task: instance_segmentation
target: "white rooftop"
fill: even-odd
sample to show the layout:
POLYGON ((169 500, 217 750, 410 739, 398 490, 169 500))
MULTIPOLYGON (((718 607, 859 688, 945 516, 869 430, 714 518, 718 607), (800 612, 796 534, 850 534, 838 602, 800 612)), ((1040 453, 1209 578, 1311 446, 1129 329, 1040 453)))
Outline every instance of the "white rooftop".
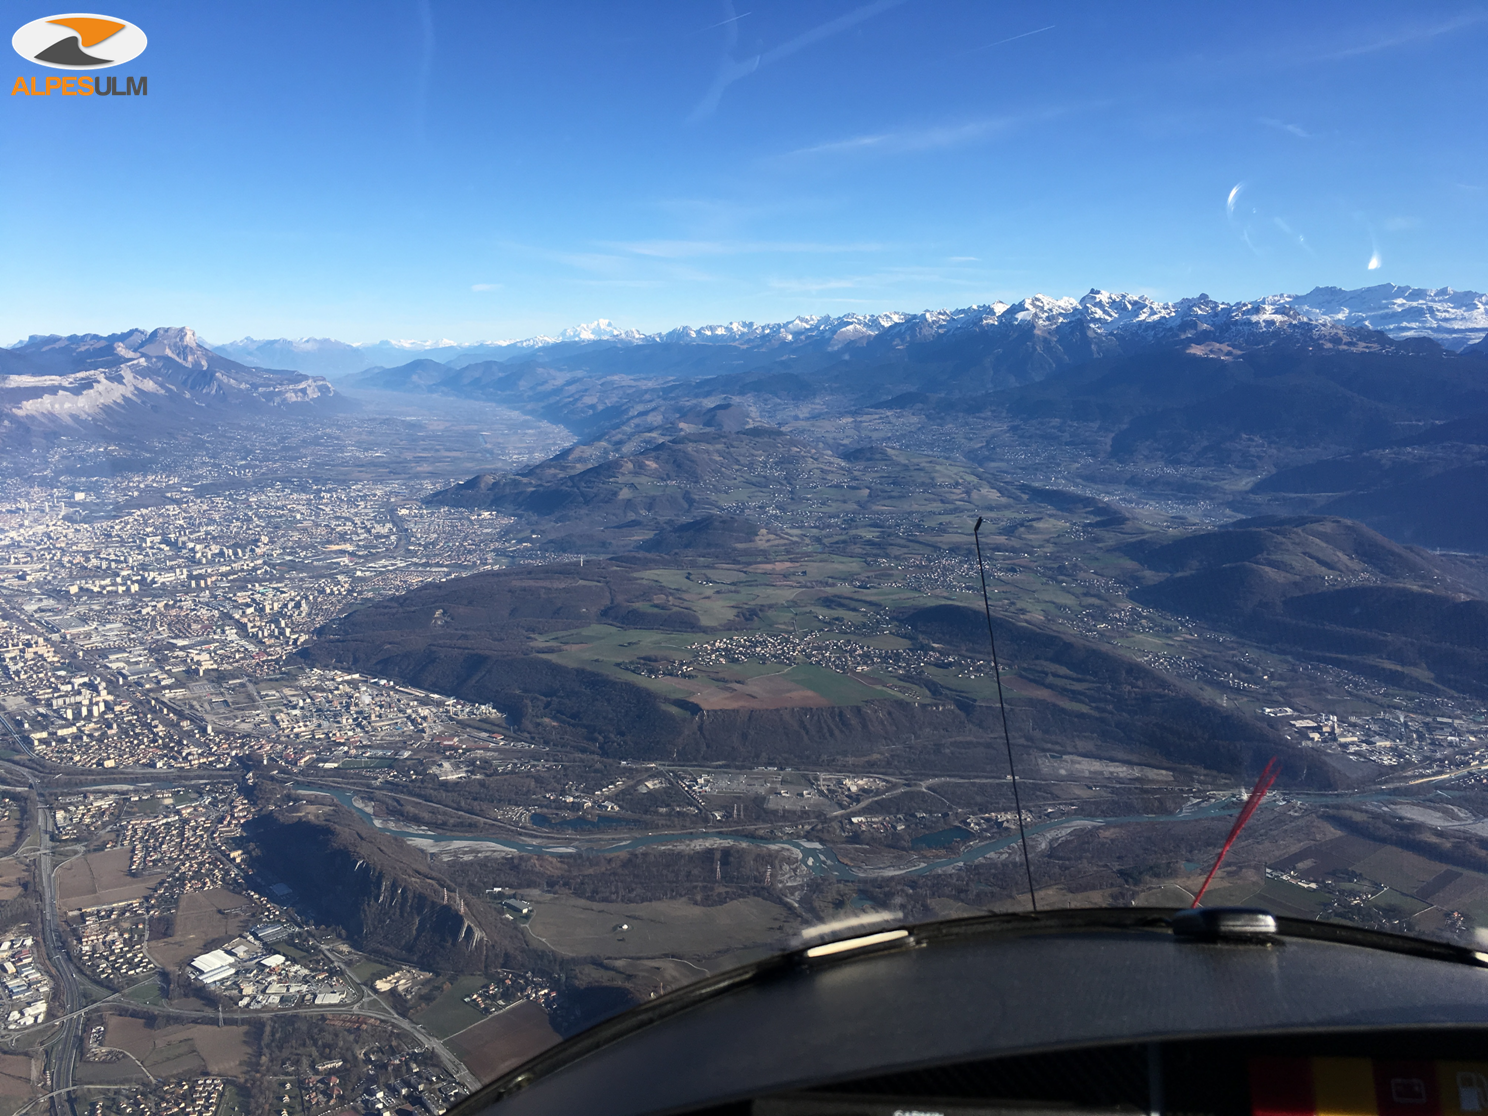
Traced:
POLYGON ((219 949, 208 952, 193 959, 191 966, 201 972, 209 972, 227 966, 233 965, 235 960, 231 955, 219 949))

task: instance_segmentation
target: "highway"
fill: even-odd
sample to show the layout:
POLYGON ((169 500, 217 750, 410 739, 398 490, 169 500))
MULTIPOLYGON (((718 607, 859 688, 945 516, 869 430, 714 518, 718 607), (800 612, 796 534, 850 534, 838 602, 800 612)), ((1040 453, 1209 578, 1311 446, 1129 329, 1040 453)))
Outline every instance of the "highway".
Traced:
POLYGON ((33 779, 33 797, 39 845, 34 867, 41 907, 41 941, 50 965, 59 982, 62 998, 63 1015, 57 1036, 50 1045, 50 1063, 53 1090, 51 1105, 54 1116, 76 1116, 72 1095, 75 1069, 82 1037, 83 1016, 78 1013, 82 1000, 77 975, 65 946, 57 918, 50 841, 50 817, 35 795, 33 779))
MULTIPOLYGON (((364 998, 355 1004, 291 1009, 249 1013, 243 1012, 199 1010, 174 1007, 168 1004, 152 1006, 149 1010, 157 1017, 172 1017, 237 1025, 258 1022, 280 1015, 341 1015, 370 1018, 393 1025, 411 1036, 423 1047, 434 1052, 454 1079, 472 1092, 481 1084, 443 1043, 418 1025, 399 1015, 377 996, 364 990, 364 998)), ((122 998, 120 993, 63 1017, 59 1017, 42 1026, 49 1026, 54 1023, 75 1024, 79 1034, 88 1011, 122 998)), ((54 1091, 60 1094, 67 1091, 59 1088, 54 1091)))
POLYGON ((26 737, 19 733, 10 719, 4 715, 0 713, 0 724, 12 739, 21 753, 33 761, 37 759, 26 737))
MULTIPOLYGON (((72 1094, 76 1064, 80 1051, 84 1021, 80 1012, 83 1002, 79 981, 59 925, 51 853, 51 816, 42 804, 35 773, 17 764, 7 769, 22 772, 29 786, 31 807, 37 834, 37 852, 32 865, 40 906, 39 943, 58 982, 62 1002, 57 1035, 48 1045, 50 1052, 49 1065, 52 1081, 50 1100, 53 1116, 77 1116, 72 1094)), ((19 741, 19 736, 7 720, 5 726, 19 741)))
MULTIPOLYGON (((49 1043, 52 1086, 49 1096, 53 1116, 77 1116, 73 1100, 76 1067, 81 1049, 86 1016, 78 973, 72 963, 58 918, 51 844, 51 817, 40 801, 35 774, 14 764, 11 769, 23 772, 30 786, 33 815, 36 819, 38 844, 33 866, 41 909, 40 944, 59 983, 62 1010, 46 1026, 58 1026, 57 1036, 49 1043)), ((454 1079, 472 1092, 480 1083, 443 1043, 421 1027, 395 1012, 378 996, 361 986, 338 958, 325 951, 327 958, 343 970, 350 986, 361 989, 363 997, 357 1004, 285 1014, 354 1014, 374 1018, 397 1027, 415 1039, 423 1047, 434 1052, 454 1079)), ((156 1010, 171 1014, 221 1020, 222 1012, 193 1012, 165 1007, 156 1010)), ((265 1018, 265 1013, 229 1016, 238 1022, 265 1018)))
MULTIPOLYGON (((52 1021, 62 1029, 52 1045, 53 1116, 76 1116, 73 1111, 63 1112, 60 1106, 71 1090, 86 1017, 76 973, 63 944, 53 892, 48 825, 44 818, 39 828, 41 845, 34 864, 45 905, 43 920, 43 942, 53 969, 57 972, 63 993, 64 1012, 52 1021)), ((377 995, 363 986, 341 960, 317 941, 327 960, 341 970, 347 983, 361 992, 361 999, 352 1004, 269 1013, 238 1014, 218 1011, 197 1011, 161 1005, 153 1010, 157 1013, 220 1021, 246 1022, 264 1019, 272 1014, 360 1015, 387 1022, 413 1037, 421 1046, 434 1052, 451 1076, 468 1090, 474 1091, 481 1084, 438 1038, 396 1012, 377 995)))

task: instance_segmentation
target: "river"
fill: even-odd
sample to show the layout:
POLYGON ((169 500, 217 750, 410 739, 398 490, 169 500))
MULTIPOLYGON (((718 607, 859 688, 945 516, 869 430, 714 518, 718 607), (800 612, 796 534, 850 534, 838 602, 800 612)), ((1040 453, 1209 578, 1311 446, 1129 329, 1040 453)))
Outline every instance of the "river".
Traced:
MULTIPOLYGON (((955 855, 927 861, 908 869, 855 869, 841 862, 831 849, 817 842, 782 838, 760 838, 709 831, 694 831, 643 835, 617 841, 586 839, 563 845, 555 842, 541 844, 484 835, 454 835, 395 829, 374 820, 370 812, 357 803, 353 792, 305 784, 295 789, 329 796, 385 833, 411 842, 489 844, 516 853, 539 855, 600 855, 624 852, 648 846, 704 840, 749 845, 792 848, 800 854, 802 865, 814 875, 852 881, 899 875, 913 876, 972 862, 1011 847, 1019 841, 1017 832, 970 844, 955 855)), ((1236 795, 1209 803, 1187 806, 1173 814, 1108 817, 1065 817, 1029 826, 1029 837, 1071 826, 1119 825, 1218 817, 1237 813, 1244 796, 1236 795)), ((1350 796, 1290 796, 1291 801, 1317 798, 1335 802, 1342 800, 1378 800, 1388 797, 1387 792, 1375 791, 1350 796)))

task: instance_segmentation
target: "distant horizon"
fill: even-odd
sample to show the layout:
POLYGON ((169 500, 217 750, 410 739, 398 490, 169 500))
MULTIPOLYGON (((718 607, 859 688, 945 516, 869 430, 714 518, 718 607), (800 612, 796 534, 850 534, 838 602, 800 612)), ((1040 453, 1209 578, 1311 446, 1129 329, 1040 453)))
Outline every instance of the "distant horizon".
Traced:
POLYGON ((246 333, 229 339, 209 339, 189 321, 156 325, 133 325, 109 331, 85 330, 70 334, 52 333, 32 333, 2 346, 10 350, 36 339, 48 337, 112 336, 134 330, 149 332, 163 328, 190 328, 200 343, 209 348, 237 345, 246 342, 329 342, 360 348, 380 346, 407 347, 410 352, 433 350, 437 348, 515 345, 541 338, 558 339, 562 333, 604 327, 645 337, 657 337, 679 329, 702 329, 739 324, 756 326, 781 325, 800 319, 820 320, 853 316, 874 317, 889 314, 915 315, 942 312, 955 312, 1000 303, 1009 306, 1034 298, 1076 302, 1093 293, 1148 299, 1159 304, 1172 304, 1186 299, 1209 297, 1218 302, 1232 305, 1258 302, 1270 298, 1301 298, 1318 290, 1332 289, 1351 294, 1384 287, 1485 297, 1488 293, 1446 284, 1433 287, 1404 283, 1379 282, 1351 288, 1319 282, 1305 290, 1269 292, 1238 299, 1218 298, 1204 291, 1168 298, 1158 298, 1149 293, 1092 286, 1078 295, 1052 295, 1040 290, 1016 298, 929 307, 913 310, 898 308, 845 310, 835 314, 800 313, 775 319, 728 318, 696 322, 682 322, 658 329, 628 326, 605 317, 576 322, 552 331, 542 331, 518 337, 472 339, 387 337, 353 341, 325 334, 288 335, 283 333, 258 336, 246 333))

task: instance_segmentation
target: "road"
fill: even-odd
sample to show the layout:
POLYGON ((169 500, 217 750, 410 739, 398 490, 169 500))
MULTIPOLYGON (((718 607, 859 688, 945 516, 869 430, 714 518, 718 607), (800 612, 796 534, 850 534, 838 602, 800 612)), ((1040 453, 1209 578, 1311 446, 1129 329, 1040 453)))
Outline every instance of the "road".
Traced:
MULTIPOLYGON (((350 973, 349 969, 324 946, 317 943, 330 961, 346 972, 348 982, 362 993, 361 999, 350 1004, 248 1013, 242 1012, 199 1010, 162 1005, 151 1006, 149 1010, 158 1017, 171 1016, 237 1024, 259 1022, 268 1018, 285 1015, 346 1015, 373 1018, 396 1026, 414 1038, 425 1048, 434 1051, 454 1079, 472 1092, 481 1084, 442 1042, 417 1025, 394 1011, 378 996, 364 988, 350 973)), ((88 1011, 94 1011, 112 1002, 126 1001, 127 990, 49 1021, 45 1026, 75 1021, 80 1029, 88 1011)), ((132 987, 139 987, 157 979, 153 977, 132 987)))
POLYGON ((77 1013, 83 1002, 77 975, 65 946, 57 918, 50 841, 50 815, 33 795, 39 845, 33 869, 38 883, 41 912, 41 940, 50 965, 58 980, 62 996, 63 1017, 60 1022, 58 1035, 50 1045, 53 1092, 51 1103, 54 1116, 76 1116, 72 1095, 75 1069, 82 1037, 83 1017, 77 1013))
POLYGON ((344 962, 322 943, 317 940, 316 945, 327 960, 341 970, 348 985, 361 991, 363 998, 356 1004, 347 1006, 355 1009, 357 1014, 364 1014, 390 1021, 414 1036, 429 1049, 433 1050, 441 1060, 446 1070, 467 1089, 474 1091, 480 1083, 461 1062, 437 1039, 422 1028, 394 1012, 375 992, 364 987, 344 962), (381 1011, 367 1008, 368 1003, 376 1004, 381 1011))
POLYGON ((1410 779, 1398 784, 1387 784, 1385 789, 1392 789, 1396 786, 1411 786, 1452 779, 1472 773, 1488 770, 1488 763, 1479 763, 1465 766, 1441 773, 1423 777, 1410 779))
POLYGON ((433 1050, 440 1059, 446 1070, 467 1089, 473 1092, 481 1083, 448 1049, 445 1045, 422 1028, 396 1013, 374 994, 369 993, 355 1011, 345 1013, 368 1016, 393 1024, 412 1036, 428 1049, 433 1050), (381 1010, 366 1007, 369 1001, 374 1002, 381 1010))
POLYGON ((411 534, 405 522, 399 514, 397 504, 389 504, 386 509, 391 523, 396 533, 396 540, 394 548, 375 557, 381 558, 405 555, 411 542, 411 534))
POLYGON ((23 773, 29 785, 32 811, 36 826, 38 845, 33 867, 40 907, 40 945, 58 982, 62 1001, 62 1013, 57 1021, 58 1033, 49 1044, 52 1085, 50 1104, 53 1116, 77 1116, 73 1095, 75 1071, 83 1036, 84 1018, 80 1011, 83 1001, 78 974, 72 963, 58 920, 51 852, 51 816, 42 803, 35 774, 16 765, 11 768, 23 773))
MULTIPOLYGON (((434 1051, 454 1079, 472 1093, 482 1085, 442 1043, 414 1024, 393 1012, 378 998, 369 994, 356 1008, 334 1007, 277 1013, 273 1014, 338 1015, 353 1015, 374 1018, 395 1026, 409 1034, 427 1049, 434 1051), (367 1008, 368 1000, 375 1001, 379 1008, 367 1008)), ((65 1087, 58 1086, 54 1070, 53 1090, 29 1102, 25 1107, 43 1100, 50 1100, 54 1116, 75 1116, 71 1095, 79 1088, 118 1089, 117 1085, 93 1086, 76 1086, 71 1083, 71 1075, 77 1049, 76 1030, 73 1035, 72 1058, 68 1068, 69 1084, 65 1087)), ((243 1023, 261 1021, 266 1017, 264 1013, 250 1015, 156 1007, 151 1010, 158 1016, 173 1016, 222 1022, 243 1023)), ((63 1022, 80 1030, 85 1015, 80 1012, 63 1022)))
POLYGON ((26 738, 16 728, 9 718, 0 713, 0 724, 9 735, 21 753, 30 759, 36 760, 37 758, 26 738))
MULTIPOLYGON (((157 1017, 175 1017, 236 1025, 263 1021, 269 1018, 287 1015, 341 1015, 371 1018, 393 1025, 411 1036, 423 1047, 434 1052, 454 1079, 472 1092, 481 1084, 441 1041, 390 1008, 376 995, 368 993, 356 1004, 249 1013, 185 1009, 168 1005, 152 1005, 148 1010, 157 1017)), ((52 1022, 74 1023, 80 1029, 87 1012, 79 1011, 70 1017, 57 1019, 52 1022)), ((90 1006, 90 1010, 121 999, 123 994, 117 994, 90 1006)), ((59 1095, 67 1091, 58 1087, 54 1092, 59 1095)), ((137 1010, 139 1005, 129 1004, 137 1010)))
MULTIPOLYGON (((41 803, 34 774, 25 771, 32 793, 33 816, 37 819, 38 849, 33 864, 41 909, 41 945, 58 980, 63 1011, 51 1021, 58 1026, 58 1035, 48 1044, 51 1051, 52 1090, 49 1094, 53 1116, 76 1116, 72 1093, 86 1017, 78 973, 67 950, 58 918, 52 860, 50 816, 41 803)), ((399 1028, 414 1038, 421 1046, 434 1052, 451 1076, 470 1091, 481 1084, 441 1041, 391 1008, 379 997, 363 987, 363 997, 356 1005, 284 1014, 355 1014, 376 1018, 399 1028)), ((174 1014, 213 1019, 224 1018, 221 1012, 196 1012, 156 1009, 174 1014)), ((362 988, 342 963, 328 952, 327 957, 341 967, 352 987, 362 988)), ((242 1021, 265 1018, 263 1014, 230 1017, 242 1021)))

